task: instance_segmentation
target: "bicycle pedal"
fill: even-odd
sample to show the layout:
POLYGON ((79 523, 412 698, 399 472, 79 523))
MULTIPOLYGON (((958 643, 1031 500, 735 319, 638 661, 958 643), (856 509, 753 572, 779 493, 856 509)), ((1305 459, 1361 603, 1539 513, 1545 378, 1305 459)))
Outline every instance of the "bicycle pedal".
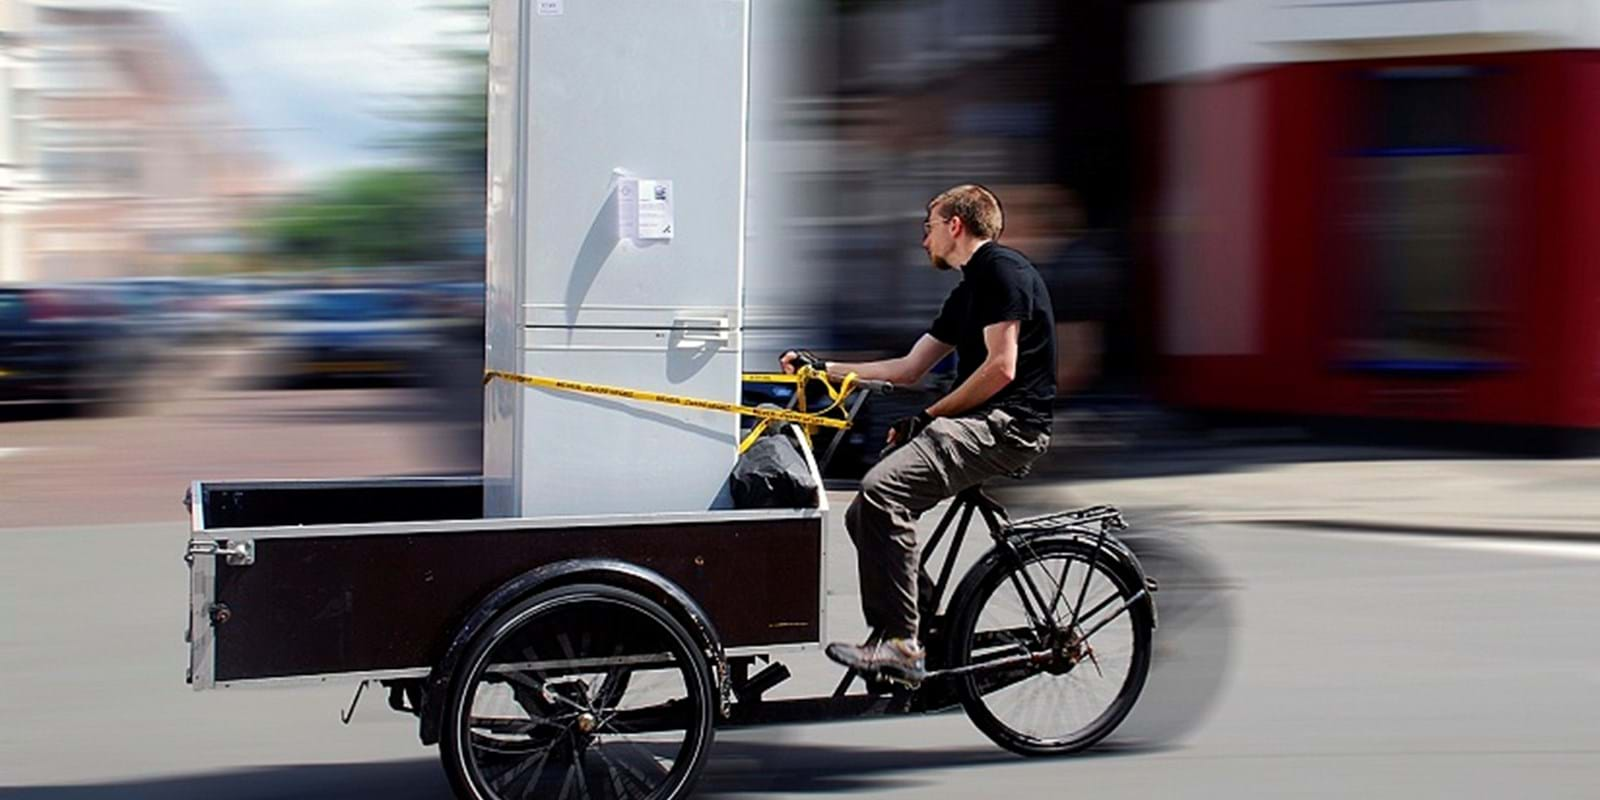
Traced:
POLYGON ((922 681, 915 681, 895 676, 883 676, 882 680, 889 686, 890 692, 903 691, 916 691, 921 687, 922 681))
POLYGON ((883 676, 875 674, 857 673, 862 680, 867 694, 874 696, 880 696, 894 693, 900 687, 895 682, 883 676))
POLYGON ((868 691, 874 694, 890 694, 917 690, 926 679, 915 681, 898 675, 882 672, 870 674, 862 674, 863 681, 868 686, 868 691))

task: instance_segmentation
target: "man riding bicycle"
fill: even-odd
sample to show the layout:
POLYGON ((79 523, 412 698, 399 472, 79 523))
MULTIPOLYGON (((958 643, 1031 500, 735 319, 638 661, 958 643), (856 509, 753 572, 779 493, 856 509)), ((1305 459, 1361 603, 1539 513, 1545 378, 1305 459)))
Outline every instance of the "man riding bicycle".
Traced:
POLYGON ((886 441, 892 450, 863 477, 858 495, 846 512, 845 525, 857 548, 863 610, 875 637, 864 645, 830 643, 826 655, 855 671, 915 685, 926 675, 925 650, 919 642, 918 574, 920 545, 915 530, 916 519, 943 500, 995 476, 1021 473, 1048 448, 1056 377, 1055 321, 1045 281, 1024 254, 996 243, 1003 229, 1003 212, 994 193, 972 183, 947 190, 928 202, 922 245, 936 270, 960 270, 963 279, 951 292, 929 330, 904 357, 863 363, 826 362, 807 351, 788 351, 779 359, 786 373, 807 365, 839 378, 854 372, 859 378, 913 385, 953 350, 957 355, 957 381, 951 392, 915 416, 893 423, 886 441))

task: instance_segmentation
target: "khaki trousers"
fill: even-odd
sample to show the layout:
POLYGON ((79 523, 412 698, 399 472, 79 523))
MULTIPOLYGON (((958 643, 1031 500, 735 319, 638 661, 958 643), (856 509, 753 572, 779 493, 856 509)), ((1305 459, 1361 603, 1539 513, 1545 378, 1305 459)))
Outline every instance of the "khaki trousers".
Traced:
POLYGON ((977 417, 937 418, 907 444, 890 453, 864 476, 858 495, 845 513, 846 528, 857 548, 862 604, 868 626, 882 631, 884 638, 916 638, 919 630, 918 585, 920 546, 915 525, 920 516, 943 500, 993 477, 1021 472, 1049 447, 1049 434, 1021 426, 1007 411, 992 409, 977 417))

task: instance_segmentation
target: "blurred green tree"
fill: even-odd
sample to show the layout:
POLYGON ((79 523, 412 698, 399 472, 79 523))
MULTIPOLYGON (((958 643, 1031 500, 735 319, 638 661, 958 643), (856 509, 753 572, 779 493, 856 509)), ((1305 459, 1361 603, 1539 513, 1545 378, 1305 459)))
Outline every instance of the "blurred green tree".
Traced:
MULTIPOLYGON (((487 98, 489 9, 487 0, 443 0, 423 7, 433 13, 444 15, 449 24, 428 53, 444 74, 443 89, 412 97, 411 106, 398 114, 410 132, 397 138, 396 145, 422 163, 440 172, 453 185, 480 198, 485 190, 487 167, 488 102, 487 98)), ((475 210, 481 223, 481 206, 475 210)))
POLYGON ((489 13, 487 0, 442 0, 424 7, 425 12, 445 15, 449 22, 440 37, 421 55, 439 65, 441 89, 389 98, 396 131, 386 144, 406 167, 354 171, 342 174, 308 194, 268 209, 255 227, 261 253, 272 266, 366 266, 424 262, 459 265, 463 272, 481 277, 487 164, 487 54, 489 13))
POLYGON ((256 228, 264 250, 299 266, 372 265, 440 261, 452 255, 452 236, 444 221, 449 215, 446 187, 433 170, 390 168, 355 171, 339 176, 302 199, 286 202, 270 210, 256 228))

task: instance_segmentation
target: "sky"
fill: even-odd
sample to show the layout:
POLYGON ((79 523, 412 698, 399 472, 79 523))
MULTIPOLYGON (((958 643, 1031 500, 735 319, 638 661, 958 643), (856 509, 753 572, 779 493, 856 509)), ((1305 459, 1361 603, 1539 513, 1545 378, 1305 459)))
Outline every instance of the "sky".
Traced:
POLYGON ((434 0, 155 0, 145 5, 170 11, 213 72, 220 78, 247 125, 258 130, 257 142, 273 156, 288 176, 309 181, 344 169, 392 161, 397 156, 382 144, 403 122, 393 117, 394 110, 406 108, 405 95, 446 85, 449 72, 428 54, 430 46, 443 42, 460 22, 425 6, 434 0))

